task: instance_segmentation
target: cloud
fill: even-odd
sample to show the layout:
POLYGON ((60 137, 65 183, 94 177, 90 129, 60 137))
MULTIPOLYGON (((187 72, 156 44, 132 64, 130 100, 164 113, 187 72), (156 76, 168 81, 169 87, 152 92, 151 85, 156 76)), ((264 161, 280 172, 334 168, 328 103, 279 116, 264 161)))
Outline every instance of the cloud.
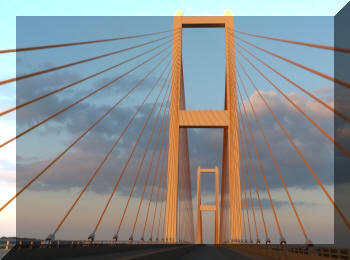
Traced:
MULTIPOLYGON (((151 78, 141 85, 142 90, 137 91, 133 98, 137 100, 137 104, 130 100, 113 111, 102 121, 80 142, 63 158, 42 177, 30 188, 42 190, 67 190, 77 187, 82 187, 95 170, 107 152, 120 135, 142 100, 152 85, 151 78)), ((23 142, 18 143, 18 160, 17 165, 18 185, 23 185, 50 162, 54 157, 49 155, 58 154, 111 107, 111 104, 94 100, 78 105, 62 116, 58 116, 50 121, 44 126, 35 131, 28 136, 23 137, 23 142), (28 146, 35 146, 35 154, 28 146), (40 143, 44 136, 48 142, 40 143), (60 139, 60 135, 65 137, 60 139)), ((152 103, 145 103, 142 109, 129 127, 129 131, 125 134, 101 171, 103 176, 101 185, 92 185, 95 192, 110 192, 117 176, 120 172, 135 141, 152 107, 152 103)), ((37 118, 42 118, 73 102, 76 94, 68 93, 59 96, 53 96, 46 100, 41 101, 37 106, 31 105, 17 113, 17 122, 19 127, 24 129, 38 120, 37 118)), ((128 193, 135 174, 149 135, 160 106, 157 104, 148 125, 135 153, 134 157, 126 171, 124 179, 128 185, 120 185, 119 191, 128 193)), ((135 76, 121 82, 119 87, 124 93, 112 92, 103 93, 99 99, 107 98, 111 95, 122 95, 142 78, 135 76)), ((32 88, 38 89, 35 80, 25 84, 28 89, 32 88)), ((143 183, 147 168, 145 162, 139 182, 143 183)), ((150 97, 148 102, 153 101, 160 90, 158 86, 150 97)), ((25 90, 21 94, 25 96, 29 93, 34 96, 41 94, 25 90)), ((148 154, 153 153, 155 136, 154 135, 148 154)), ((55 74, 53 78, 64 78, 64 74, 55 74)), ((72 79, 76 77, 68 74, 66 78, 72 79)), ((23 100, 29 100, 26 96, 23 100)), ((101 81, 108 81, 107 78, 101 81)), ((115 100, 120 99, 116 96, 115 100)))
MULTIPOLYGON (((39 121, 64 108, 107 83, 117 76, 111 77, 106 76, 105 78, 99 78, 84 82, 66 89, 63 91, 43 99, 35 103, 29 105, 24 108, 17 111, 17 122, 19 127, 28 127, 39 121)), ((133 74, 131 76, 119 80, 105 88, 51 120, 49 122, 61 122, 69 118, 74 118, 77 114, 83 110, 90 109, 89 113, 94 112, 91 110, 105 110, 118 100, 141 79, 141 75, 133 74)), ((17 83, 17 104, 21 104, 28 101, 73 82, 84 77, 76 73, 64 72, 55 72, 51 75, 47 76, 35 77, 23 80, 17 83)), ((140 87, 135 89, 134 93, 142 94, 150 88, 155 80, 153 77, 145 80, 140 87)), ((136 95, 138 98, 140 95, 136 95)))
MULTIPOLYGON (((137 106, 129 105, 117 109, 87 136, 63 159, 64 163, 59 163, 50 170, 51 181, 47 178, 42 177, 42 182, 50 182, 50 185, 32 186, 37 188, 54 189, 64 189, 76 187, 81 187, 82 183, 81 179, 88 178, 92 173, 123 129, 127 121, 135 111, 137 106)), ((262 92, 296 143, 305 155, 315 171, 324 183, 332 183, 333 178, 332 169, 332 145, 314 129, 312 125, 303 118, 274 92, 262 92)), ((314 180, 308 172, 305 166, 291 146, 259 98, 257 93, 252 93, 251 98, 254 107, 260 119, 264 130, 271 145, 287 184, 291 186, 300 186, 307 187, 314 184, 314 180)), ((191 165, 192 187, 196 181, 196 169, 199 164, 203 167, 209 167, 220 166, 222 157, 222 131, 215 129, 190 129, 189 134, 189 146, 191 165)), ((144 108, 121 141, 101 172, 104 177, 100 188, 96 185, 92 188, 99 192, 108 192, 111 188, 111 182, 116 174, 115 169, 119 169, 123 166, 143 124, 151 108, 151 104, 146 104, 144 108)), ((107 109, 107 105, 98 105, 86 103, 83 110, 73 110, 71 116, 57 121, 67 133, 69 137, 68 144, 107 109)), ((253 117, 249 104, 245 102, 249 117, 251 121, 254 135, 263 164, 265 174, 271 187, 277 187, 281 185, 280 181, 263 139, 253 117)), ((313 115, 327 131, 332 129, 330 122, 331 116, 321 112, 315 108, 318 104, 298 94, 290 93, 291 98, 309 113, 313 115)), ((125 175, 127 185, 131 184, 135 174, 149 135, 155 118, 151 117, 150 124, 146 129, 143 137, 125 175)), ((25 178, 19 177, 20 184, 32 176, 47 164, 49 160, 34 162, 28 165, 23 158, 18 164, 18 176, 26 176, 25 178)), ((253 163, 259 186, 264 187, 259 166, 252 143, 250 143, 253 163)), ((140 179, 137 185, 141 187, 147 170, 143 169, 140 179)), ((55 135, 50 134, 50 138, 55 140, 55 135)), ((150 159, 151 148, 146 159, 150 159)), ((56 147, 46 147, 51 150, 56 147)), ((150 164, 147 160, 145 165, 150 164)), ((129 192, 125 187, 124 191, 129 192)))
POLYGON ((316 94, 321 95, 325 95, 327 96, 331 94, 332 93, 334 93, 334 87, 329 85, 326 86, 318 88, 313 91, 316 94))

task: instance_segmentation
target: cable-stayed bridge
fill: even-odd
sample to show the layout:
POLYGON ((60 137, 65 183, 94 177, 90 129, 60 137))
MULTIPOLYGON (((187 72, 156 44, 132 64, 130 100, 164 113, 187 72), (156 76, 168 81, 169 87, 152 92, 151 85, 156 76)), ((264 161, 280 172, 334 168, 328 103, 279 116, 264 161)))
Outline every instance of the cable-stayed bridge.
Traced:
MULTIPOLYGON (((126 58, 118 59, 118 63, 93 72, 57 88, 32 98, 0 112, 0 117, 23 111, 32 105, 76 87, 109 71, 113 71, 115 76, 94 89, 85 92, 71 103, 66 105, 0 144, 0 149, 4 149, 52 120, 77 108, 81 103, 129 78, 135 73, 140 73, 141 77, 136 80, 131 79, 126 88, 118 94, 118 98, 107 104, 103 114, 91 119, 88 127, 75 136, 61 151, 50 158, 0 209, 0 214, 38 182, 94 130, 110 119, 112 113, 121 109, 129 97, 135 96, 136 108, 128 118, 119 118, 123 126, 112 141, 100 160, 66 209, 58 218, 53 229, 49 230, 45 240, 17 239, 15 246, 19 255, 29 249, 39 249, 91 250, 91 254, 111 253, 111 259, 127 259, 173 255, 179 258, 207 252, 206 258, 223 254, 229 257, 253 257, 257 255, 278 259, 321 259, 334 256, 345 259, 349 257, 348 250, 314 246, 307 227, 291 193, 286 180, 286 172, 278 158, 281 151, 274 149, 268 134, 269 130, 259 116, 261 107, 257 108, 251 94, 273 118, 275 126, 320 190, 346 229, 350 230, 349 218, 344 211, 336 202, 302 148, 300 143, 287 128, 269 99, 259 86, 267 85, 275 92, 310 125, 346 159, 350 159, 350 151, 321 126, 305 107, 282 89, 276 78, 298 91, 346 124, 350 122, 350 116, 307 89, 299 78, 292 78, 278 67, 272 65, 262 57, 270 56, 284 64, 303 70, 316 78, 321 78, 346 90, 350 88, 350 83, 284 56, 273 49, 266 48, 255 43, 254 39, 282 44, 287 48, 294 46, 350 55, 350 49, 264 35, 235 29, 233 15, 227 10, 224 16, 184 16, 180 10, 173 18, 173 27, 161 31, 96 40, 0 50, 0 55, 15 54, 94 45, 99 46, 109 42, 119 42, 134 39, 137 44, 58 66, 37 70, 0 81, 0 87, 5 88, 12 83, 19 83, 32 78, 98 61, 123 54, 126 58), (182 48, 184 28, 207 28, 218 27, 224 30, 225 52, 224 97, 222 110, 186 110, 183 58, 182 48), (128 155, 115 171, 115 175, 110 184, 110 191, 95 219, 92 229, 79 240, 67 240, 60 238, 60 233, 97 177, 102 176, 105 165, 119 149, 128 155), (198 167, 196 176, 197 186, 191 183, 191 174, 188 131, 192 128, 222 128, 222 162, 209 168, 198 167), (279 214, 267 175, 266 156, 271 159, 274 170, 273 176, 280 183, 292 213, 289 217, 295 219, 296 227, 304 239, 297 245, 288 245, 288 230, 283 228, 283 219, 279 214), (118 205, 120 216, 110 228, 110 240, 98 240, 101 225, 113 204, 113 199, 123 187, 127 192, 126 200, 118 205), (201 174, 215 174, 215 204, 206 204, 201 201, 201 174), (202 227, 211 224, 214 228, 214 243, 217 247, 204 248, 197 246, 203 242, 202 227), (209 223, 202 221, 202 212, 215 211, 215 222, 209 223), (127 145, 130 149, 125 152, 123 138, 132 130, 136 134, 127 145), (144 120, 136 131, 130 128, 142 115, 144 120), (121 184, 124 178, 131 178, 130 186, 124 188, 121 184), (266 194, 268 207, 264 207, 262 193, 266 194), (119 69, 128 64, 133 64, 119 73, 119 69), (263 180, 263 185, 258 185, 257 176, 263 180), (140 92, 145 83, 149 84, 148 88, 140 92), (263 146, 258 144, 257 138, 261 138, 263 146), (193 188, 198 195, 193 200, 193 188)), ((9 241, 5 243, 7 250, 13 243, 9 241)))

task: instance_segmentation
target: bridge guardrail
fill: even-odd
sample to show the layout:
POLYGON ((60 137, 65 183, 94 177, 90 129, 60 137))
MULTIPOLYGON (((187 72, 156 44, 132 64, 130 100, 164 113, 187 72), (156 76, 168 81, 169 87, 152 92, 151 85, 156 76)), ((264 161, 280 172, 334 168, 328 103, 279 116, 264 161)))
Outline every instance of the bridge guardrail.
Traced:
POLYGON ((72 241, 66 240, 56 240, 52 241, 42 240, 16 240, 18 241, 10 240, 0 241, 0 249, 7 250, 13 248, 13 247, 18 248, 58 248, 69 247, 73 248, 88 247, 110 246, 112 247, 120 245, 133 245, 137 244, 141 245, 156 244, 165 244, 160 241, 159 242, 153 241, 128 241, 130 240, 125 241, 103 240, 97 240, 93 241, 87 240, 76 240, 72 241))
POLYGON ((314 246, 300 245, 288 245, 280 246, 282 245, 246 244, 223 244, 219 245, 226 248, 233 249, 240 251, 272 257, 274 259, 318 259, 333 258, 349 260, 350 258, 350 249, 345 248, 325 247, 314 246))

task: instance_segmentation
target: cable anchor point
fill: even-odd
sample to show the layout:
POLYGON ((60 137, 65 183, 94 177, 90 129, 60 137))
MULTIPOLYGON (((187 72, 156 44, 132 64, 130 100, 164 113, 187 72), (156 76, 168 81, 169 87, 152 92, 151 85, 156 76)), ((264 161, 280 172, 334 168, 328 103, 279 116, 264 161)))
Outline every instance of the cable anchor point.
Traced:
POLYGON ((46 241, 54 241, 55 239, 55 233, 52 233, 51 235, 50 233, 46 239, 46 241))
POLYGON ((119 231, 118 230, 114 236, 113 235, 113 240, 118 241, 118 235, 119 231))
POLYGON ((88 237, 88 239, 91 243, 92 242, 95 240, 95 232, 91 233, 88 237))

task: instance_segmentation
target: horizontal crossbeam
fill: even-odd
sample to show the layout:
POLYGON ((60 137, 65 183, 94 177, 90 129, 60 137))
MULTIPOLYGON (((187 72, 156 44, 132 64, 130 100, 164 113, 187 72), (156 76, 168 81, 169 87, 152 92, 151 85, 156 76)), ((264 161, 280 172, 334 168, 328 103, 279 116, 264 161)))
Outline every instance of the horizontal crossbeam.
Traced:
POLYGON ((179 121, 180 127, 189 128, 194 128, 198 127, 205 128, 220 128, 227 127, 229 122, 229 112, 224 110, 181 110, 180 113, 179 117, 179 121))
POLYGON ((217 208, 216 205, 200 205, 200 210, 203 211, 216 211, 217 208))
POLYGON ((231 22, 224 16, 204 16, 200 17, 192 16, 194 17, 188 16, 183 16, 182 19, 182 27, 185 28, 196 28, 200 27, 204 28, 213 27, 225 27, 225 24, 231 22))
POLYGON ((213 168, 215 169, 209 168, 210 169, 206 168, 200 168, 200 172, 203 173, 216 173, 217 169, 213 168))

